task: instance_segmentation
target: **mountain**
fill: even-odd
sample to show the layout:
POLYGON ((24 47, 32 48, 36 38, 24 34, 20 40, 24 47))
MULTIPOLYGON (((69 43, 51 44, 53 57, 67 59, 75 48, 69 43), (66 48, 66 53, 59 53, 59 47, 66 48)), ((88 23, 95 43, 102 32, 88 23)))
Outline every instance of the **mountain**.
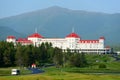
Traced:
POLYGON ((2 26, 0 26, 0 40, 6 40, 6 37, 12 35, 13 35, 17 38, 21 36, 25 37, 24 36, 24 35, 19 33, 12 29, 8 27, 2 26))
POLYGON ((97 39, 101 36, 105 36, 106 40, 107 40, 106 42, 111 44, 115 44, 120 43, 119 31, 120 29, 120 13, 112 14, 96 12, 91 12, 80 10, 74 10, 63 8, 57 6, 53 6, 45 9, 35 11, 22 14, 5 18, 1 19, 0 20, 0 26, 8 26, 8 27, 13 29, 19 33, 21 33, 27 35, 34 33, 35 28, 37 28, 38 32, 45 37, 64 37, 68 34, 71 33, 72 29, 73 28, 74 28, 76 33, 80 35, 82 39, 97 39))

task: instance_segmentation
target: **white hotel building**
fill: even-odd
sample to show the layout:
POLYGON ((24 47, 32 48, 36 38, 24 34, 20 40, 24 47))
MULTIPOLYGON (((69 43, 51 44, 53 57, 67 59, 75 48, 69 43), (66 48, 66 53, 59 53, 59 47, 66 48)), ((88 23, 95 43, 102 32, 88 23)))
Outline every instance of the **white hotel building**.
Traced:
POLYGON ((35 34, 30 35, 26 38, 19 38, 17 39, 13 36, 8 36, 6 40, 8 42, 12 42, 16 44, 17 43, 21 43, 23 45, 31 45, 38 46, 42 43, 49 42, 47 43, 52 43, 52 46, 55 47, 61 48, 64 52, 68 50, 66 49, 70 49, 72 53, 73 52, 75 51, 81 53, 81 52, 90 53, 99 53, 97 54, 106 53, 110 53, 111 50, 109 46, 106 46, 105 48, 105 38, 103 37, 98 38, 100 39, 94 40, 85 40, 81 39, 81 37, 75 33, 73 32, 69 34, 64 38, 45 38, 39 34, 37 33, 33 33, 35 34))

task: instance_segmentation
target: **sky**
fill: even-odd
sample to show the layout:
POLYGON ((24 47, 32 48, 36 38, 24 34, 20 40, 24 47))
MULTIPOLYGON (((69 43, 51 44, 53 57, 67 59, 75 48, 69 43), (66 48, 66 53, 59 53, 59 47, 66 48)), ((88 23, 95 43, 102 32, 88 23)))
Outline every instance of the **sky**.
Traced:
POLYGON ((53 6, 59 6, 65 8, 66 8, 74 10, 83 10, 95 12, 101 12, 113 14, 114 13, 120 13, 120 0, 0 0, 0 18, 2 18, 16 15, 21 14, 27 12, 35 11, 38 10, 46 8, 53 6))

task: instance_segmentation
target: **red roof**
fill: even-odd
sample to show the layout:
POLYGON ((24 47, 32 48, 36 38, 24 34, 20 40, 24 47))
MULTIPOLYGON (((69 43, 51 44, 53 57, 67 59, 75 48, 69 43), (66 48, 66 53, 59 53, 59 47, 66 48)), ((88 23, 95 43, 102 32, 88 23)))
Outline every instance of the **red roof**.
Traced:
POLYGON ((27 37, 32 38, 30 37, 35 38, 43 38, 43 36, 39 35, 41 34, 35 33, 27 37))
POLYGON ((102 36, 101 38, 100 36, 100 39, 104 39, 104 40, 106 39, 102 36))
POLYGON ((37 65, 33 63, 32 66, 36 66, 37 65))
POLYGON ((32 41, 28 40, 25 38, 19 38, 17 41, 17 42, 22 43, 34 43, 32 41))
POLYGON ((80 36, 75 33, 70 33, 70 34, 65 37, 67 37, 72 38, 70 37, 75 38, 80 38, 80 36))
POLYGON ((111 48, 109 47, 111 46, 106 46, 107 49, 111 48))
POLYGON ((18 38, 17 42, 18 41, 26 41, 28 39, 24 38, 18 38))
POLYGON ((13 36, 8 36, 7 39, 15 39, 15 37, 13 36))
POLYGON ((80 40, 80 43, 99 43, 99 40, 80 40))

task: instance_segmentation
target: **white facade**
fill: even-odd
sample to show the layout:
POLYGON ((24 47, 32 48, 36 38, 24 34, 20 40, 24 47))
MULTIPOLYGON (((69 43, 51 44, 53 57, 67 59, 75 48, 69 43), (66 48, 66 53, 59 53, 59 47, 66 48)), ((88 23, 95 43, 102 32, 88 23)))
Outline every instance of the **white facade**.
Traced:
POLYGON ((8 36, 6 40, 7 42, 11 42, 15 43, 16 42, 16 38, 13 36, 8 36))
POLYGON ((45 42, 52 43, 52 46, 55 47, 61 48, 63 51, 67 51, 67 49, 70 49, 72 53, 73 52, 75 51, 81 53, 81 52, 92 53, 109 53, 110 51, 110 47, 105 48, 105 43, 104 45, 105 39, 104 37, 101 37, 97 40, 82 40, 76 33, 72 33, 68 35, 64 38, 45 38, 40 35, 41 34, 35 33, 33 34, 27 37, 29 38, 25 39, 20 39, 16 40, 15 38, 10 38, 10 37, 6 39, 8 43, 9 42, 20 43, 23 45, 29 45, 31 44, 35 46, 38 46, 42 43, 47 43, 45 42))

